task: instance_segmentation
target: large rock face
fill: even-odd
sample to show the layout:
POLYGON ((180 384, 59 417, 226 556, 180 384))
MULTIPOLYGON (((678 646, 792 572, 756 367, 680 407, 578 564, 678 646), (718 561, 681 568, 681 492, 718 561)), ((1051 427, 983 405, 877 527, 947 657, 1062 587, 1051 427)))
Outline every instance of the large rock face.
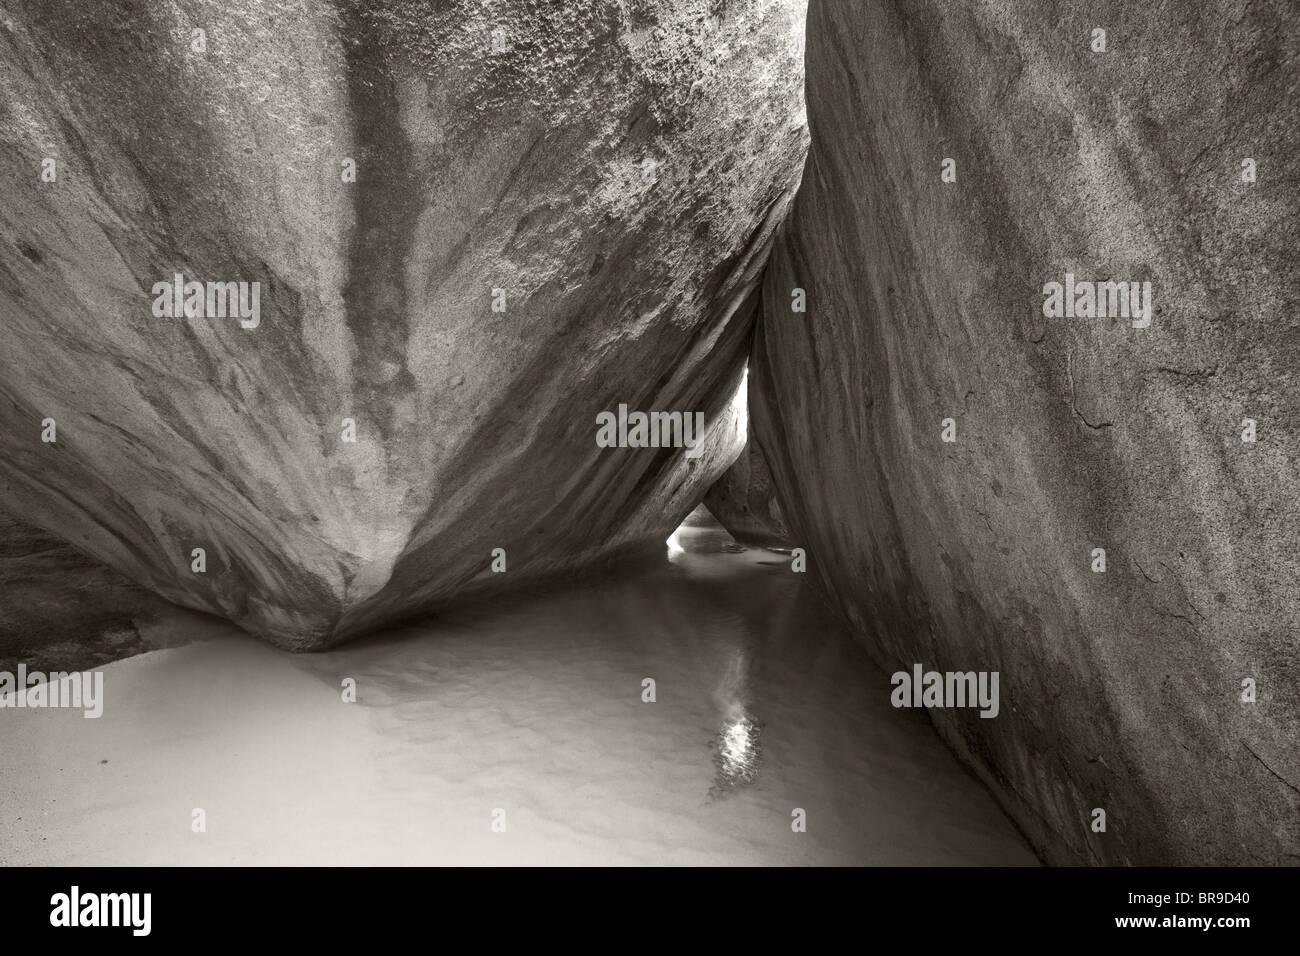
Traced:
POLYGON ((814 3, 809 13, 806 71, 812 148, 797 205, 772 258, 752 368, 751 410, 790 520, 817 573, 887 668, 1000 671, 1001 713, 988 720, 967 709, 929 711, 944 737, 976 767, 1049 860, 1114 863, 1292 863, 1300 858, 1300 767, 1296 633, 1300 633, 1300 483, 1296 316, 1300 308, 1300 130, 1293 109, 1300 86, 1300 23, 1281 4, 967 3, 814 3), (1076 278, 1152 282, 1152 324, 1136 329, 1129 318, 1046 318, 1044 285, 1076 278), (1257 422, 1257 442, 1242 442, 1245 418, 1257 422), (1106 53, 1090 49, 1096 29, 1106 29, 1106 53), (956 182, 942 180, 943 159, 955 159, 956 182), (796 287, 806 291, 807 313, 793 312, 796 287), (1106 832, 1092 830, 1096 808, 1106 810, 1106 832), (1244 680, 1256 681, 1257 699, 1243 702, 1244 680), (943 442, 943 419, 953 419, 955 442, 943 442), (1105 573, 1093 570, 1097 548, 1106 549, 1105 573))
POLYGON ((15 674, 21 665, 39 672, 82 670, 148 651, 232 633, 230 624, 216 617, 185 610, 167 602, 55 536, 0 511, 0 670, 15 674))
POLYGON ((35 670, 65 670, 88 667, 131 653, 142 645, 136 620, 166 603, 57 538, 0 512, 0 671, 15 672, 21 663, 35 670))
POLYGON ((565 570, 651 535, 663 539, 741 449, 732 407, 771 233, 793 192, 807 144, 802 113, 800 0, 589 2, 300 2, 185 0, 171 4, 5 0, 0 18, 0 503, 175 602, 221 614, 286 647, 318 647, 494 580, 565 570), (705 411, 711 431, 698 459, 678 449, 598 449, 595 415, 623 403, 633 410, 705 411), (260 283, 258 318, 156 316, 154 286, 179 274, 187 281, 260 283), (494 547, 506 550, 507 575, 488 571, 494 547), (194 548, 205 549, 206 571, 193 571, 194 548))
POLYGON ((783 516, 778 498, 764 454, 757 441, 751 439, 733 464, 705 494, 704 504, 721 525, 739 542, 768 547, 788 547, 790 533, 783 516))

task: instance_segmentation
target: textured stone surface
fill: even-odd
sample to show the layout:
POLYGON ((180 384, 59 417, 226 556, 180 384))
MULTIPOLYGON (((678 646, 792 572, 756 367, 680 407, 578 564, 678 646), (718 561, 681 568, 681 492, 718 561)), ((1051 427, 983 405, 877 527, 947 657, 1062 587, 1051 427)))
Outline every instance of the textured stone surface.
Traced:
POLYGON ((1297 121, 1299 22, 1286 4, 968 3, 813 3, 809 13, 806 71, 812 149, 795 210, 772 258, 751 371, 753 430, 762 438, 786 512, 817 573, 885 666, 1001 672, 1001 715, 988 721, 972 711, 931 710, 940 732, 979 771, 1049 860, 1115 863, 1296 863, 1300 856, 1300 728, 1297 724, 1300 540, 1295 316, 1300 312, 1300 126, 1297 121), (1042 286, 1069 271, 1093 279, 1151 280, 1156 310, 1151 328, 1135 329, 1124 319, 1045 319, 1042 286), (1091 30, 1108 29, 1108 53, 1090 52, 1091 30), (1259 421, 1258 443, 1241 442, 1242 418, 1259 421), (792 288, 807 289, 808 314, 791 312, 792 288), (957 183, 940 182, 942 158, 957 159, 957 183), (1258 183, 1241 182, 1241 160, 1258 160, 1258 183), (1241 703, 1241 681, 1258 680, 1258 702, 1241 703), (1106 833, 1089 830, 1093 807, 1108 811, 1106 833), (1092 548, 1107 549, 1106 573, 1090 570, 1092 548), (957 442, 940 442, 942 419, 955 418, 957 442))
POLYGON ((4 0, 0 15, 0 503, 171 600, 226 616, 284 647, 318 647, 480 586, 494 547, 507 549, 510 579, 571 568, 648 536, 662 539, 739 450, 731 406, 771 233, 793 191, 806 145, 799 52, 802 3, 786 0, 448 3, 182 2, 171 4, 4 0), (706 411, 715 430, 707 453, 691 463, 680 450, 599 450, 594 443, 596 413, 623 402, 635 409, 706 411), (195 281, 260 281, 260 326, 244 330, 236 319, 155 319, 151 287, 178 272, 195 281), (40 442, 42 419, 56 419, 58 443, 40 442), (207 573, 190 572, 194 547, 207 549, 207 573), (56 159, 57 181, 40 181, 42 158, 56 159), (357 443, 341 442, 344 417, 356 419, 357 443), (356 183, 341 182, 343 159, 356 159, 356 183), (493 289, 505 290, 506 312, 493 312, 493 289), (206 52, 193 51, 196 29, 205 30, 206 52))
POLYGON ((0 512, 0 671, 15 673, 21 663, 30 671, 61 671, 86 669, 147 651, 203 639, 229 625, 213 617, 181 609, 161 599, 53 535, 0 512))
POLYGON ((20 662, 34 669, 62 669, 87 666, 129 654, 140 642, 135 620, 153 605, 164 604, 142 588, 82 554, 58 538, 0 512, 0 671, 14 672, 20 662), (110 653, 101 657, 85 656, 87 647, 101 648, 110 653))
POLYGON ((790 536, 763 452, 757 441, 751 437, 734 463, 707 492, 703 502, 721 525, 739 542, 770 547, 781 547, 790 545, 790 536))

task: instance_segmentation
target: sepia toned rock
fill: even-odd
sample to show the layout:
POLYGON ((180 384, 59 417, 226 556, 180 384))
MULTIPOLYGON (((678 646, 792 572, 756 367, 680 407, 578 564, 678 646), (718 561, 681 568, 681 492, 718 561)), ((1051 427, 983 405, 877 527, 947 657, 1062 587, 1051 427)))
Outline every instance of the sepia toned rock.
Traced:
POLYGON ((733 399, 746 358, 760 272, 806 153, 801 60, 803 4, 773 0, 619 3, 518 0, 492 5, 422 2, 95 4, 55 0, 0 8, 0 505, 171 601, 224 616, 281 647, 317 649, 471 591, 581 567, 636 542, 664 538, 740 451, 733 399), (636 410, 706 414, 709 429, 695 458, 684 448, 598 448, 595 416, 623 404, 636 410), (489 570, 495 548, 507 554, 506 574, 489 570))
POLYGON ((1294 679, 1300 616, 1298 340, 1300 222, 1300 129, 1294 121, 1300 24, 1278 4, 1137 7, 1121 3, 875 3, 813 3, 808 14, 806 77, 812 147, 795 207, 772 255, 751 370, 751 413, 786 516, 817 577, 887 671, 999 672, 1002 709, 991 720, 968 708, 927 711, 945 739, 983 779, 1049 862, 1121 864, 1284 864, 1300 855, 1300 687, 1294 679))
POLYGON ((708 509, 738 542, 764 547, 787 548, 791 545, 791 534, 786 524, 763 452, 757 441, 751 438, 735 462, 707 492, 703 501, 708 509))

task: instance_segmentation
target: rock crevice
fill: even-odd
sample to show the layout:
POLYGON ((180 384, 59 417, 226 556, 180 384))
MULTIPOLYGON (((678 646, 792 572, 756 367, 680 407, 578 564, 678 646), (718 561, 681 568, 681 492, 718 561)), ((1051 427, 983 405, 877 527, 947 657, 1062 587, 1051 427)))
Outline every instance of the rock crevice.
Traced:
POLYGON ((454 598, 488 569, 494 547, 509 552, 507 581, 573 567, 641 539, 663 538, 741 449, 730 409, 773 225, 793 194, 807 144, 797 39, 804 5, 783 0, 563 4, 526 0, 497 4, 340 0, 334 5, 197 0, 174 6, 6 2, 0 32, 0 387, 4 397, 0 506, 56 534, 169 600, 227 617, 285 648, 318 648, 454 598), (621 402, 711 415, 707 454, 697 460, 620 447, 596 464, 595 414, 621 402), (258 282, 261 318, 253 329, 228 316, 159 317, 150 308, 155 282, 258 282), (57 441, 41 442, 43 419, 57 422, 57 441))
POLYGON ((1300 234, 1300 138, 1286 108, 1300 88, 1297 24, 1276 5, 1137 8, 1122 3, 812 4, 805 62, 812 147, 796 204, 771 257, 750 377, 753 420, 796 543, 808 547, 810 568, 886 669, 1000 671, 1004 707, 992 721, 958 709, 929 712, 942 735, 981 775, 1049 861, 1117 864, 1280 863, 1300 849, 1294 741, 1300 738, 1293 635, 1300 625, 1297 491, 1294 352, 1287 325, 1300 300, 1294 253, 1300 234), (1048 315, 1047 284, 1079 281, 1152 283, 1150 325, 1130 315, 1048 315), (806 289, 807 314, 791 311, 793 289, 806 289), (1106 29, 1107 52, 1094 51, 1096 27, 1106 29), (1244 700, 1247 679, 1260 696, 1244 700))

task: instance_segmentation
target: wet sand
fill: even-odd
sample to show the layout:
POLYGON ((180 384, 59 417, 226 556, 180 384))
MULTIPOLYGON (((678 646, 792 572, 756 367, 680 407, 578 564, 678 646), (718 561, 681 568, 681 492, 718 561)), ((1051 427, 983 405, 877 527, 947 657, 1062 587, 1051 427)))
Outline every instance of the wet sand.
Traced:
MULTIPOLYGON (((1032 852, 983 787, 957 764, 920 712, 891 708, 889 679, 834 625, 781 553, 736 547, 720 528, 679 528, 662 561, 465 609, 323 654, 291 656, 196 616, 207 640, 107 664, 104 715, 96 721, 70 711, 0 709, 0 864, 1037 864, 1032 852), (343 679, 356 681, 356 703, 343 702, 343 679), (645 678, 654 679, 655 702, 643 701, 645 678), (195 832, 195 809, 203 809, 206 832, 195 832), (791 829, 801 809, 807 832, 791 829)), ((171 641, 184 641, 185 618, 178 614, 171 641)))

